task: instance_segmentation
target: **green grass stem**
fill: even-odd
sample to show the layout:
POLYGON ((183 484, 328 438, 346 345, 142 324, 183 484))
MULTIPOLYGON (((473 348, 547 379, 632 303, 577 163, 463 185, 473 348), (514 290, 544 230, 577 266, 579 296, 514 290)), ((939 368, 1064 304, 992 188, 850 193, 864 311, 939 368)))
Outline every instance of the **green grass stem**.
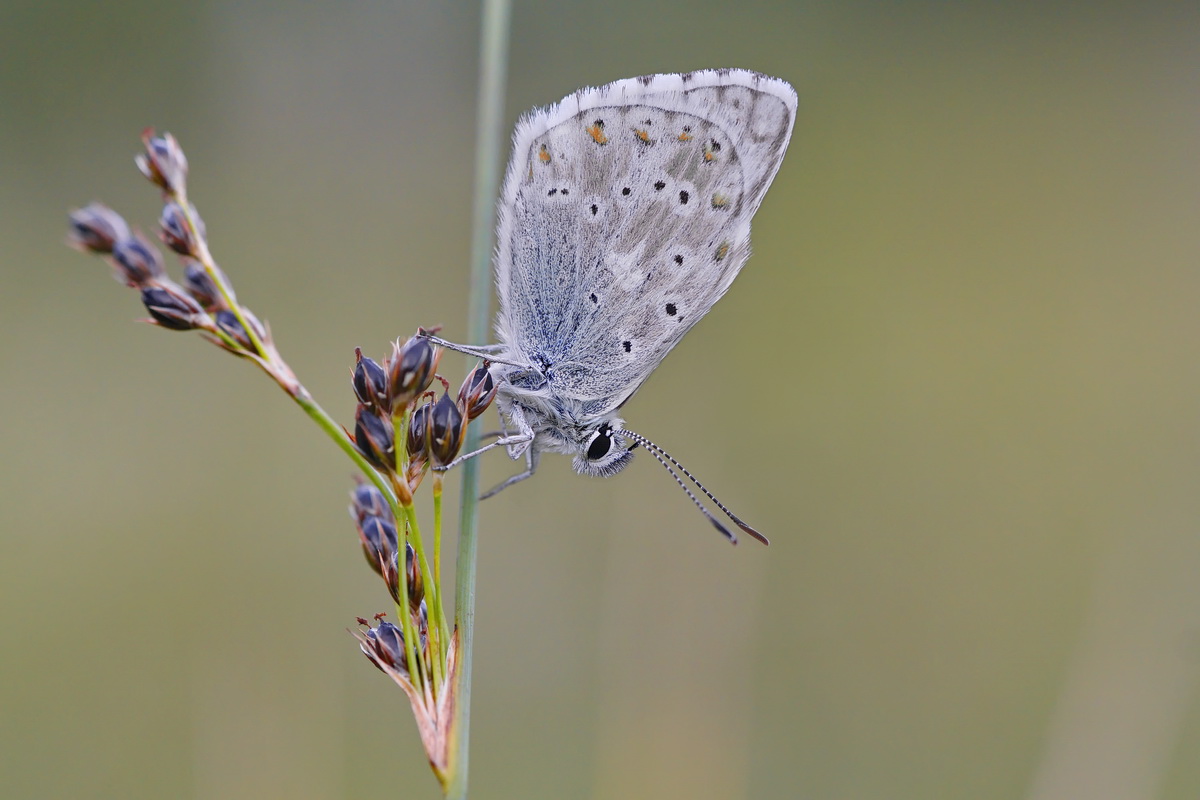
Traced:
MULTIPOLYGON (((481 33, 472 236, 467 327, 468 342, 486 343, 488 331, 495 204, 500 175, 502 146, 508 142, 503 129, 504 90, 506 79, 510 18, 509 0, 484 0, 481 33)), ((463 469, 456 579, 455 623, 458 637, 455 719, 451 735, 449 761, 450 782, 446 789, 447 800, 466 800, 468 787, 469 746, 477 549, 478 471, 477 458, 466 461, 463 469)), ((464 448, 469 453, 479 446, 478 424, 469 425, 464 448)))

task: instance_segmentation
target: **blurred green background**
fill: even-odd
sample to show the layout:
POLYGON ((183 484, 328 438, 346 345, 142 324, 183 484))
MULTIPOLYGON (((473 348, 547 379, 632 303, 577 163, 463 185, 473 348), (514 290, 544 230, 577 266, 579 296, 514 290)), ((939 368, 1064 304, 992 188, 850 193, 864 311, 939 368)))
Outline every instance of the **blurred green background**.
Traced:
MULTIPOLYGON (((582 86, 640 74, 725 66, 750 67, 794 82, 802 101, 790 152, 754 224, 755 255, 729 294, 668 359, 627 409, 630 425, 664 445, 774 543, 729 548, 645 455, 612 481, 579 479, 564 458, 548 458, 541 475, 483 505, 471 776, 474 798, 1194 798, 1200 795, 1200 326, 1200 10, 1193 4, 741 3, 516 3, 506 121, 582 86)), ((131 165, 143 125, 176 133, 193 164, 192 189, 218 259, 313 393, 344 423, 353 419, 348 377, 354 345, 383 357, 389 339, 435 323, 463 336, 479 18, 476 6, 444 3, 20 2, 0 2, 0 414, 0 675, 0 796, 16 798, 438 797, 403 696, 362 658, 345 628, 387 605, 345 512, 352 465, 258 372, 192 337, 131 323, 144 312, 101 264, 63 248, 67 210, 100 198, 152 231, 159 202, 131 165)), ((515 470, 500 456, 485 463, 485 486, 515 470)), ((469 362, 448 354, 442 369, 457 382, 469 362)))

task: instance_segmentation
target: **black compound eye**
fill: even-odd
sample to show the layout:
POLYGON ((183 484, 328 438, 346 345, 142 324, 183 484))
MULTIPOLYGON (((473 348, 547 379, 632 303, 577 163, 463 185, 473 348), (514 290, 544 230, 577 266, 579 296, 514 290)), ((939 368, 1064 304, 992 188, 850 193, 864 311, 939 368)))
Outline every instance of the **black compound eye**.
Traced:
POLYGON ((606 425, 597 430, 597 434, 590 443, 586 454, 588 459, 594 461, 604 457, 609 452, 612 442, 610 428, 606 425))

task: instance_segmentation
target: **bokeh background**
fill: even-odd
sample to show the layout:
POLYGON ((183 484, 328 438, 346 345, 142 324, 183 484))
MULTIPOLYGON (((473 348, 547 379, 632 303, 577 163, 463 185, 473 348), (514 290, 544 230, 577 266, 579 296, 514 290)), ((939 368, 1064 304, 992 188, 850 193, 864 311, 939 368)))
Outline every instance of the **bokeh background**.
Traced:
MULTIPOLYGON (((483 507, 471 779, 474 798, 1194 798, 1200 795, 1200 327, 1200 12, 1193 3, 515 3, 506 120, 585 85, 646 73, 741 65, 791 80, 802 98, 791 150, 754 224, 755 255, 729 294, 677 349, 627 408, 630 424, 665 446, 774 543, 729 548, 649 458, 609 481, 579 479, 562 458, 483 507)), ((344 423, 353 417, 348 378, 354 345, 382 357, 389 339, 437 322, 460 338, 464 327, 479 11, 468 3, 0 2, 0 270, 0 796, 16 798, 437 797, 403 695, 363 659, 345 629, 388 603, 361 555, 346 508, 351 464, 258 372, 192 337, 131 323, 143 311, 100 263, 63 247, 67 210, 100 198, 152 231, 159 200, 131 166, 143 125, 175 132, 193 163, 192 189, 217 257, 311 390, 344 423)), ((484 466, 485 485, 515 469, 500 456, 484 466)), ((443 370, 458 381, 469 362, 447 355, 443 370)))

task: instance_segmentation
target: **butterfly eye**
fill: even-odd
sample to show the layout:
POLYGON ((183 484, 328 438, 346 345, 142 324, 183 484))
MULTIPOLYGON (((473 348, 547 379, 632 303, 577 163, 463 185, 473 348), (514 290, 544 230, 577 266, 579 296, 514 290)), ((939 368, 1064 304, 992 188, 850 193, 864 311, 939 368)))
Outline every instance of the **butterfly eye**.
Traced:
POLYGON ((588 447, 586 455, 588 459, 594 461, 603 458, 609 451, 612 443, 610 429, 608 425, 603 425, 594 435, 588 447))

